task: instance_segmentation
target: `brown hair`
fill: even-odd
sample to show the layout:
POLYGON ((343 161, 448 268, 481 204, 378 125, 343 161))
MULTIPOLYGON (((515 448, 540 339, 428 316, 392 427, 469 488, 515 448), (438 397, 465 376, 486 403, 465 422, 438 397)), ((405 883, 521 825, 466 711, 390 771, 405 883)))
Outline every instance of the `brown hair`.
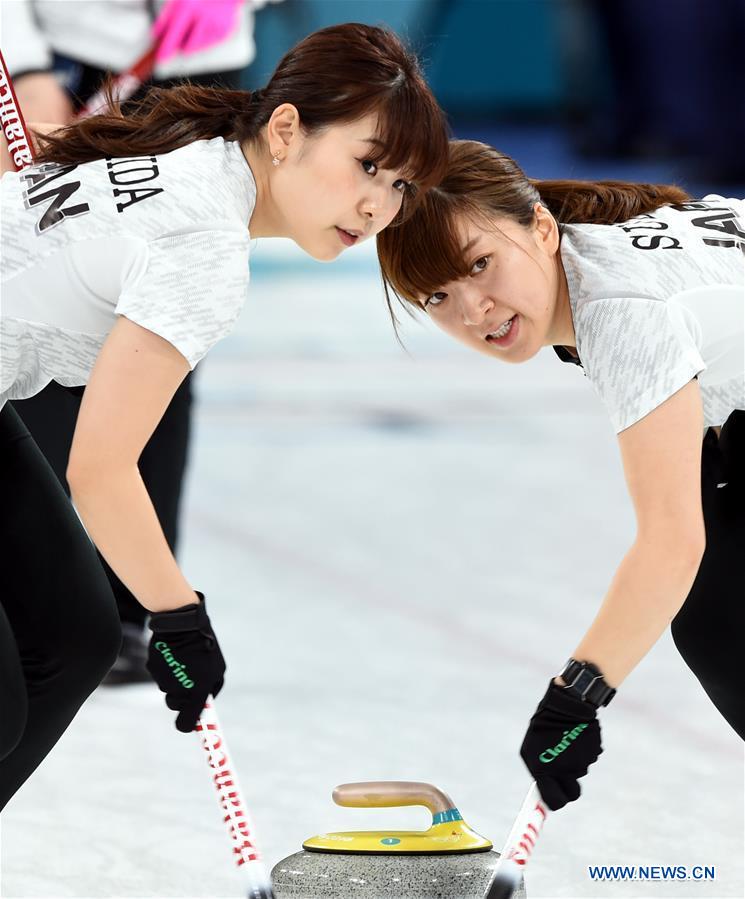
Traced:
POLYGON ((456 216, 464 214, 482 222, 498 216, 506 216, 527 228, 534 220, 534 203, 541 202, 561 224, 578 223, 613 224, 656 209, 664 204, 684 202, 689 196, 677 186, 630 183, 619 181, 590 182, 571 180, 540 181, 529 179, 512 158, 489 146, 475 141, 457 140, 450 142, 447 174, 438 186, 430 190, 407 221, 385 230, 377 236, 377 246, 388 307, 395 327, 397 323, 391 297, 391 291, 407 311, 422 308, 417 297, 430 295, 445 283, 468 275, 468 264, 462 252, 456 228, 456 216))
POLYGON ((124 110, 111 98, 111 80, 107 81, 111 111, 76 122, 39 138, 42 149, 36 161, 75 164, 98 159, 165 153, 195 141, 221 136, 227 140, 256 141, 275 108, 284 103, 295 104, 307 135, 336 123, 343 124, 376 112, 379 116, 378 136, 383 145, 370 158, 382 167, 398 170, 412 183, 412 193, 426 189, 441 179, 447 160, 447 131, 445 118, 425 82, 416 59, 395 34, 387 29, 351 22, 318 30, 301 41, 283 57, 265 88, 254 92, 204 87, 188 84, 169 89, 151 88, 142 99, 128 102, 124 110))

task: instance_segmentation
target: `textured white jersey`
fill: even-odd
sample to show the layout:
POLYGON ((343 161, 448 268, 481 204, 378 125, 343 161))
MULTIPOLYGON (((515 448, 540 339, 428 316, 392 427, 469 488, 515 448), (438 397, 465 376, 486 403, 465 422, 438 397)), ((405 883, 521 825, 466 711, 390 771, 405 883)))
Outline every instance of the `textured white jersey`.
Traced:
POLYGON ((53 379, 64 386, 85 385, 101 347, 119 314, 168 340, 193 367, 217 341, 231 331, 245 301, 249 277, 249 221, 256 201, 256 183, 238 143, 218 138, 195 142, 169 153, 148 157, 103 159, 77 165, 43 164, 3 175, 1 185, 2 292, 0 296, 0 402, 33 396, 53 379))
POLYGON ((567 278, 578 355, 588 378, 605 405, 617 433, 636 423, 698 375, 706 426, 721 425, 733 410, 745 408, 745 201, 712 195, 675 206, 667 206, 616 225, 563 225, 561 256, 567 278))

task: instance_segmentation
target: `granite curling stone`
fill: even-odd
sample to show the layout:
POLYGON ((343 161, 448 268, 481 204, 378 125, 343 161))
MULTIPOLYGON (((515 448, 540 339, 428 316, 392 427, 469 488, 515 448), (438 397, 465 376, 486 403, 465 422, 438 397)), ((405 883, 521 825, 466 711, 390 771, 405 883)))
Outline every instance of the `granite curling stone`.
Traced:
MULTIPOLYGON (((275 899, 351 899, 358 896, 362 899, 483 899, 499 856, 492 848, 492 843, 471 829, 447 795, 431 784, 416 782, 366 782, 340 785, 332 793, 337 805, 359 808, 379 808, 423 805, 433 814, 432 826, 426 831, 377 831, 325 833, 304 841, 302 850, 280 861, 271 871, 275 899)), ((515 893, 516 899, 527 899, 522 881, 515 893)))

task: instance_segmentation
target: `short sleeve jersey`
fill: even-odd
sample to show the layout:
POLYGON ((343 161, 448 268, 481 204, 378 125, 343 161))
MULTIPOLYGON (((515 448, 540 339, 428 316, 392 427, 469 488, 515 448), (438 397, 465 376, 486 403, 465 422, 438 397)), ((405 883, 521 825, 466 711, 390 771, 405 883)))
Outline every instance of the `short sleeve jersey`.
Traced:
POLYGON ((2 177, 2 294, 0 298, 0 402, 32 396, 53 379, 66 387, 85 384, 101 347, 119 314, 168 340, 193 367, 215 343, 231 331, 245 301, 249 276, 249 222, 256 200, 256 183, 238 143, 217 138, 193 143, 168 153, 147 157, 102 159, 78 165, 41 164, 2 177))
POLYGON ((579 361, 607 409, 616 432, 620 432, 642 419, 696 376, 700 385, 705 426, 721 425, 733 410, 745 408, 745 201, 712 195, 675 206, 665 206, 617 225, 563 225, 560 253, 567 279, 579 361))

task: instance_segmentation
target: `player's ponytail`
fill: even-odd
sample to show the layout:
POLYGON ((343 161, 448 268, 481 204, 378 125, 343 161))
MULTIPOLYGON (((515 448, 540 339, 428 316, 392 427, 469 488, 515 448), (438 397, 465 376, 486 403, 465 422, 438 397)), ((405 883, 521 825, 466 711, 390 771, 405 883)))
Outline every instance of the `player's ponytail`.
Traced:
POLYGON ((675 185, 657 185, 610 181, 588 182, 572 180, 537 181, 529 179, 512 158, 489 146, 475 141, 450 141, 448 169, 442 181, 424 197, 413 215, 401 224, 384 230, 377 237, 378 252, 389 309, 395 325, 396 319, 392 303, 392 294, 408 308, 422 309, 417 297, 429 295, 444 284, 467 275, 469 268, 462 252, 455 218, 464 214, 479 222, 489 222, 504 216, 526 227, 534 223, 534 205, 540 201, 560 223, 614 224, 643 213, 651 212, 663 205, 684 202, 689 196, 675 185))
POLYGON ((120 106, 114 101, 110 112, 84 119, 37 138, 41 147, 36 161, 76 164, 98 159, 162 154, 198 140, 220 137, 241 141, 255 141, 277 107, 286 102, 296 106, 306 135, 332 125, 351 122, 372 114, 378 114, 378 137, 382 143, 377 162, 380 166, 400 170, 421 190, 439 181, 447 162, 447 129, 445 119, 423 77, 415 56, 387 29, 350 22, 314 32, 291 49, 280 62, 265 88, 254 92, 197 86, 188 83, 171 89, 152 88, 140 99, 120 106))
POLYGON ((222 137, 227 139, 247 130, 242 120, 253 122, 261 106, 261 92, 204 87, 187 83, 169 88, 151 87, 140 100, 128 101, 123 110, 112 91, 114 78, 109 75, 102 86, 107 103, 108 112, 86 118, 46 134, 35 133, 40 149, 35 161, 76 164, 103 158, 118 158, 161 154, 198 140, 222 137))
POLYGON ((660 185, 609 180, 594 182, 571 180, 551 180, 541 181, 531 180, 531 184, 537 189, 541 201, 560 223, 612 224, 625 221, 640 214, 651 212, 663 205, 683 202, 689 197, 685 191, 674 185, 660 185))

